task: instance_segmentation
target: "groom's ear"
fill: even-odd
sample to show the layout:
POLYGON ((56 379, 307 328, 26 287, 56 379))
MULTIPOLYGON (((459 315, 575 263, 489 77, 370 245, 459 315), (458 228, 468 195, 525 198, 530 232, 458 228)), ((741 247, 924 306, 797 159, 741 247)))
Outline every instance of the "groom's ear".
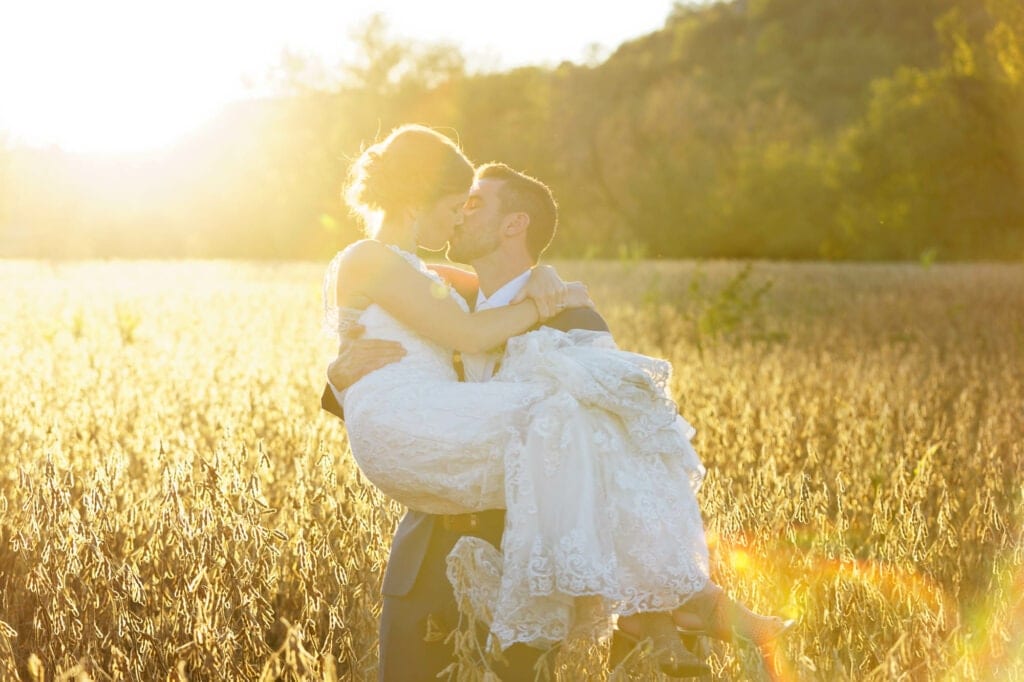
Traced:
POLYGON ((504 228, 505 235, 510 237, 524 233, 529 226, 530 218, 528 214, 524 212, 516 212, 508 215, 504 228))

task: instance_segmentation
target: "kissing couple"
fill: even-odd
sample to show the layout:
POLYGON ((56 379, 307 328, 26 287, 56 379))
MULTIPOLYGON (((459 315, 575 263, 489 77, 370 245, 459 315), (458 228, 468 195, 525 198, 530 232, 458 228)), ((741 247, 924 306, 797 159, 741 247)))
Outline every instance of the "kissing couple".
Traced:
POLYGON ((381 680, 432 680, 453 661, 451 642, 425 641, 429 621, 454 627, 461 607, 486 625, 486 635, 504 654, 492 669, 503 679, 533 679, 533 663, 544 650, 567 638, 610 638, 651 639, 658 668, 672 676, 698 675, 708 668, 681 643, 680 630, 766 643, 793 623, 747 610, 709 580, 708 550, 696 494, 706 472, 690 442, 695 430, 679 415, 669 393, 670 363, 618 349, 582 283, 564 283, 552 268, 535 266, 556 231, 557 207, 548 186, 502 164, 473 165, 449 138, 429 128, 406 124, 364 151, 352 166, 345 199, 364 219, 368 237, 349 245, 331 261, 324 279, 325 327, 340 340, 339 356, 330 366, 322 405, 344 419, 353 456, 362 472, 380 491, 409 508, 394 537, 383 586, 379 676, 381 680), (474 267, 426 266, 416 250, 439 251, 447 246, 449 259, 474 267))

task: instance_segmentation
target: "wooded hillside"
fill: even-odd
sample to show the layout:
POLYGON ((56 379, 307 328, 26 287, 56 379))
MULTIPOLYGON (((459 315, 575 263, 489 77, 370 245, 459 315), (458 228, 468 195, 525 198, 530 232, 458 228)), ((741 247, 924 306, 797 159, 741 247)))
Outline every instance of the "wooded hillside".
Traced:
POLYGON ((402 43, 392 38, 380 19, 362 27, 362 61, 333 68, 285 54, 274 78, 280 97, 237 104, 180 145, 159 155, 101 159, 6 146, 0 156, 0 255, 323 258, 360 234, 339 198, 347 163, 363 146, 402 122, 428 123, 456 135, 473 161, 503 160, 550 183, 561 203, 561 232, 554 251, 560 256, 743 257, 802 259, 1021 259, 1024 255, 1024 6, 1016 0, 736 0, 701 6, 677 5, 661 30, 620 46, 613 54, 592 63, 481 74, 453 47, 402 43))

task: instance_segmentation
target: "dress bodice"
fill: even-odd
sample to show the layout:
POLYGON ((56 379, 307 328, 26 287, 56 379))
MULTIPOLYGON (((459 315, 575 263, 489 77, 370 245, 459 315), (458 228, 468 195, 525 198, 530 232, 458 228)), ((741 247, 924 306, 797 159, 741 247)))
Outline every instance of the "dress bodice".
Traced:
MULTIPOLYGON (((407 380, 414 376, 448 377, 453 374, 452 351, 421 336, 401 322, 375 302, 364 309, 346 308, 336 308, 334 318, 339 339, 343 339, 350 325, 356 322, 365 328, 365 337, 398 341, 407 352, 400 362, 393 365, 390 372, 400 372, 407 380)), ((432 287, 455 300, 462 309, 468 312, 468 306, 463 298, 436 273, 428 269, 423 261, 416 256, 393 245, 387 245, 414 268, 432 281, 432 287)), ((328 278, 333 269, 336 282, 336 268, 330 268, 328 278)))

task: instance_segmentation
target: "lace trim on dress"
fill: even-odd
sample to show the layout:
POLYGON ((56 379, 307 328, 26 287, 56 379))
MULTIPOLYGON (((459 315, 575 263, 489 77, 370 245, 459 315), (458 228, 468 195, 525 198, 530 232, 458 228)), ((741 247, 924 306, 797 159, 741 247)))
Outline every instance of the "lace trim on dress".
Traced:
MULTIPOLYGON (((565 332, 544 328, 510 340, 503 370, 494 381, 543 386, 546 397, 529 408, 526 438, 510 440, 504 456, 506 519, 501 552, 478 538, 462 537, 447 558, 447 573, 460 606, 486 624, 502 649, 518 641, 542 647, 564 638, 574 622, 574 597, 596 595, 603 598, 606 615, 672 610, 703 588, 708 578, 708 556, 699 506, 695 496, 705 472, 690 442, 695 430, 679 415, 667 392, 671 367, 666 361, 618 350, 608 333, 577 330, 565 332)), ((610 618, 600 626, 598 636, 609 635, 610 618)))
POLYGON ((339 251, 332 259, 328 265, 323 278, 322 287, 323 315, 321 327, 324 334, 333 338, 338 338, 340 332, 341 310, 337 303, 337 284, 340 261, 344 251, 339 251))

